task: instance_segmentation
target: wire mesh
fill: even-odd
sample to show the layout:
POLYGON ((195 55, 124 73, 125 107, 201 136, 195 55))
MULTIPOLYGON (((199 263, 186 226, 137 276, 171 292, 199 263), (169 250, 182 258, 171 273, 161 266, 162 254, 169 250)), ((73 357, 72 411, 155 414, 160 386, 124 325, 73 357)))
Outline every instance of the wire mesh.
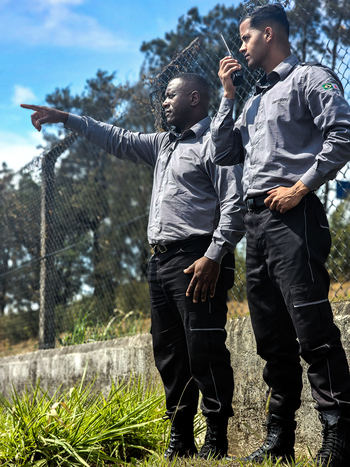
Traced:
MULTIPOLYGON (((150 312, 146 275, 150 249, 147 243, 146 231, 152 183, 152 171, 147 167, 116 159, 70 132, 65 138, 14 174, 4 166, 0 174, 0 188, 2 196, 0 228, 0 355, 27 350, 106 339, 148 329, 150 312)), ((213 13, 213 20, 192 28, 187 47, 182 48, 160 72, 144 80, 144 86, 149 90, 150 102, 149 111, 157 131, 168 129, 161 105, 168 82, 179 72, 200 72, 212 85, 211 115, 218 107, 221 95, 221 86, 217 73, 219 61, 227 52, 219 35, 223 34, 233 54, 239 58, 238 23, 250 7, 268 2, 250 1, 238 8, 234 15, 215 25, 217 9, 213 13)), ((334 69, 341 79, 348 99, 350 90, 350 54, 348 48, 350 40, 350 1, 324 2, 300 0, 284 2, 290 18, 293 50, 301 60, 316 60, 334 69)), ((347 300, 350 293, 349 206, 350 172, 347 164, 334 180, 325 184, 318 193, 327 211, 333 238, 333 244, 328 264, 331 280, 330 300, 347 300)), ((244 258, 245 246, 243 239, 236 251, 236 282, 230 293, 229 309, 231 316, 247 313, 244 258)), ((238 88, 235 113, 239 114, 245 101, 252 92, 261 72, 244 69, 244 84, 238 88)), ((105 110, 101 110, 99 118, 117 125, 122 109, 116 120, 116 102, 107 102, 105 110)), ((139 109, 136 105, 133 117, 137 123, 139 109)))

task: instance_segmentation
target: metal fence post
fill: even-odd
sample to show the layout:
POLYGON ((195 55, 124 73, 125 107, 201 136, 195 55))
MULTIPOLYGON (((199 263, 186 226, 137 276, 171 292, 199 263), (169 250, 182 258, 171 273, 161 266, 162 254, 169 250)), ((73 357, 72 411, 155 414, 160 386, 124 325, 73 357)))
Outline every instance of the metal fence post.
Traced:
POLYGON ((55 276, 54 253, 55 249, 54 240, 55 239, 54 230, 55 197, 54 188, 54 176, 55 164, 58 157, 51 151, 44 156, 42 163, 41 211, 41 256, 40 279, 40 299, 39 322, 39 349, 47 349, 55 347, 55 291, 56 283, 55 276))

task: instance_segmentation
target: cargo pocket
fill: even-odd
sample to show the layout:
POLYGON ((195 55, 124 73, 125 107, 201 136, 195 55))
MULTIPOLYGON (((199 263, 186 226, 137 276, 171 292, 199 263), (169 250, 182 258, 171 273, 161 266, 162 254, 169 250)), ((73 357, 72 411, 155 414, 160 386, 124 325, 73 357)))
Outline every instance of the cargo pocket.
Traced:
POLYGON ((297 284, 290 287, 291 294, 293 306, 295 308, 299 308, 307 306, 316 305, 323 303, 328 301, 328 296, 326 291, 322 289, 319 284, 313 283, 300 283, 302 284, 297 284))
POLYGON ((221 316, 214 312, 203 312, 203 310, 199 312, 189 312, 190 326, 190 330, 195 332, 196 331, 221 331, 225 332, 226 316, 221 316))
POLYGON ((202 313, 192 312, 189 314, 190 322, 190 326, 191 366, 196 368, 199 372, 204 368, 207 368, 208 363, 215 361, 223 355, 226 349, 225 347, 226 333, 225 327, 226 319, 213 313, 207 313, 202 311, 202 313))

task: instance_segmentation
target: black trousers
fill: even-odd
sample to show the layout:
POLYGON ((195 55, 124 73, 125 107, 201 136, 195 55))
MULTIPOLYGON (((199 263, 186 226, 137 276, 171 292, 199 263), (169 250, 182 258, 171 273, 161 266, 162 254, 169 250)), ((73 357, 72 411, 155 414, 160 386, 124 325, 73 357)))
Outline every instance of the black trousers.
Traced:
POLYGON ((296 207, 283 214, 263 207, 247 213, 245 217, 245 223, 247 231, 247 291, 252 323, 256 339, 258 353, 266 362, 263 375, 268 387, 268 393, 271 397, 269 404, 270 413, 288 417, 294 416, 294 412, 300 407, 300 398, 302 386, 302 371, 299 355, 309 364, 308 375, 316 405, 316 409, 320 411, 337 409, 348 411, 350 407, 350 380, 348 363, 340 339, 340 331, 334 323, 331 307, 328 300, 329 278, 325 265, 331 244, 330 234, 327 220, 322 204, 314 193, 308 193, 296 207))
POLYGON ((164 384, 166 399, 166 413, 171 419, 173 415, 192 417, 197 411, 199 390, 202 394, 201 408, 204 416, 214 419, 232 416, 233 378, 233 373, 230 363, 230 354, 225 344, 226 336, 225 326, 227 317, 227 290, 232 287, 234 271, 234 255, 226 255, 223 260, 214 298, 193 304, 192 297, 186 297, 185 293, 193 274, 186 274, 182 271, 196 260, 202 257, 211 241, 209 237, 196 237, 180 244, 166 252, 154 254, 150 260, 148 277, 150 292, 153 347, 155 363, 164 384))

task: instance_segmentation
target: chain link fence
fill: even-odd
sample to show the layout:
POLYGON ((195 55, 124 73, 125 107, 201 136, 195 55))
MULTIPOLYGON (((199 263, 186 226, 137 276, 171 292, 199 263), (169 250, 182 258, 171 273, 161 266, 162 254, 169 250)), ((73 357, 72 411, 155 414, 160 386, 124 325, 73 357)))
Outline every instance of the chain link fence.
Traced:
MULTIPOLYGON (((151 253, 146 236, 149 204, 152 187, 152 171, 147 167, 116 159, 71 132, 59 144, 32 161, 15 174, 3 167, 0 180, 1 197, 0 240, 0 356, 37 349, 106 339, 149 330, 150 318, 148 288, 146 279, 148 259, 151 253)), ((350 91, 350 55, 347 47, 350 37, 347 27, 350 16, 350 2, 343 2, 339 11, 339 4, 329 1, 325 3, 328 9, 317 9, 318 2, 283 2, 291 20, 293 48, 301 60, 317 60, 335 70, 341 78, 348 99, 350 91), (332 10, 338 23, 337 33, 330 31, 331 21, 326 22, 327 28, 316 29, 316 43, 311 33, 318 14, 331 16, 332 10), (304 40, 309 34, 309 45, 304 40)), ((150 100, 147 112, 153 115, 156 131, 166 130, 167 126, 161 105, 167 84, 172 77, 179 72, 194 71, 203 74, 212 85, 213 95, 211 113, 215 112, 220 101, 221 87, 217 74, 219 60, 227 53, 219 35, 223 34, 233 53, 239 57, 238 17, 228 22, 225 31, 212 29, 212 33, 203 35, 203 31, 158 74, 144 81, 144 86, 149 88, 150 100)), ((330 300, 347 300, 350 293, 350 262, 348 244, 350 231, 349 206, 350 171, 348 164, 338 175, 336 181, 332 181, 320 188, 319 194, 328 213, 333 239, 333 245, 328 264, 331 280, 330 300)), ((244 238, 236 250, 236 282, 229 295, 229 313, 231 317, 248 313, 245 289, 244 238)), ((235 113, 238 115, 246 99, 253 91, 259 73, 245 69, 243 85, 239 87, 235 113)), ((118 124, 112 101, 107 112, 102 111, 98 119, 118 124)), ((241 15, 250 6, 267 2, 249 2, 241 7, 241 15)))

